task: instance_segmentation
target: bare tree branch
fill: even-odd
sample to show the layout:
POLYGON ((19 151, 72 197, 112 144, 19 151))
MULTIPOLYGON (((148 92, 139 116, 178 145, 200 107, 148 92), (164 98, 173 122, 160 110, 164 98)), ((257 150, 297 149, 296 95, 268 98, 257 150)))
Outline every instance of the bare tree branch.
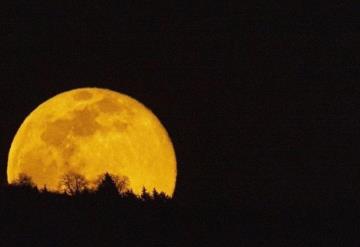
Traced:
POLYGON ((69 172, 65 174, 64 174, 60 181, 60 189, 64 191, 64 193, 71 195, 75 195, 80 193, 87 189, 88 183, 88 182, 85 177, 81 175, 74 172, 69 172))

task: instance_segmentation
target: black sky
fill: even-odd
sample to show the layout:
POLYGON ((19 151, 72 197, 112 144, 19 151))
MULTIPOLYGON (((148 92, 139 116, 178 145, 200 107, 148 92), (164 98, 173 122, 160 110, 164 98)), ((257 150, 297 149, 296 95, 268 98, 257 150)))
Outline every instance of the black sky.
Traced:
POLYGON ((359 141, 358 84, 360 38, 353 8, 345 5, 309 6, 256 6, 243 2, 240 9, 224 1, 213 4, 154 2, 139 4, 129 1, 90 2, 86 5, 71 1, 35 3, 24 1, 2 5, 0 74, 1 144, 0 148, 1 168, 1 180, 5 178, 7 153, 14 135, 25 116, 43 101, 60 92, 84 86, 105 87, 131 95, 152 109, 163 122, 173 139, 178 159, 179 174, 176 195, 186 201, 219 202, 221 198, 228 202, 263 205, 318 204, 329 203, 340 198, 355 199, 359 190, 359 141))

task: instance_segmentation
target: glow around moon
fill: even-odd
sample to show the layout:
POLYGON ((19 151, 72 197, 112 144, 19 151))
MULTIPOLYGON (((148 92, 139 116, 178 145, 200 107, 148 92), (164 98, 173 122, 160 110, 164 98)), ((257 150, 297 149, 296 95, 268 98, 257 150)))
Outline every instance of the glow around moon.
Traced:
POLYGON ((155 115, 139 102, 129 96, 105 89, 91 88, 81 88, 59 94, 40 105, 27 117, 18 130, 12 143, 9 154, 7 173, 9 183, 13 182, 21 172, 32 177, 34 183, 40 188, 46 185, 49 190, 56 191, 61 177, 67 172, 75 172, 83 175, 90 181, 107 172, 117 175, 127 176, 129 180, 129 186, 135 193, 139 195, 143 186, 148 190, 156 189, 172 196, 175 188, 176 178, 176 159, 172 143, 165 129, 155 115))

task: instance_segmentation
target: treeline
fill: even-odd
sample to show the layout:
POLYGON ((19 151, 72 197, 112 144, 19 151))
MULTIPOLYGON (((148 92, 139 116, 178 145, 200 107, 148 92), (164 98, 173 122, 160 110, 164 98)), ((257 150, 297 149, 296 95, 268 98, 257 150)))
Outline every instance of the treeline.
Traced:
POLYGON ((141 195, 136 195, 129 187, 129 181, 128 177, 106 173, 100 176, 95 181, 88 181, 83 175, 73 172, 68 172, 62 176, 59 182, 58 190, 54 191, 49 191, 45 185, 43 188, 38 188, 33 181, 31 177, 24 173, 20 173, 17 179, 10 183, 3 186, 2 190, 30 192, 35 193, 55 194, 67 196, 95 195, 114 196, 118 196, 124 199, 147 201, 168 201, 172 199, 163 192, 159 192, 154 188, 150 191, 143 187, 141 195))
POLYGON ((21 174, 18 178, 10 184, 0 185, 0 236, 2 240, 0 246, 91 246, 123 246, 127 245, 144 246, 155 246, 159 244, 169 246, 180 246, 175 243, 181 241, 184 224, 189 217, 183 217, 183 212, 174 205, 174 201, 163 193, 153 190, 148 192, 144 187, 140 195, 135 194, 129 187, 126 178, 111 175, 107 173, 101 176, 96 183, 91 183, 82 176, 74 173, 68 173, 63 176, 60 182, 62 188, 57 192, 50 191, 46 187, 37 188, 31 178, 25 174, 21 174))
MULTIPOLYGON (((63 177, 61 192, 51 192, 45 188, 36 188, 30 177, 22 174, 14 183, 0 187, 0 247, 15 246, 145 246, 172 246, 176 247, 191 246, 337 246, 359 246, 358 236, 360 232, 358 226, 360 221, 359 204, 343 200, 334 200, 332 204, 317 207, 305 204, 294 205, 289 203, 275 208, 265 201, 262 206, 239 204, 229 205, 219 200, 201 202, 197 201, 181 201, 177 198, 169 198, 162 193, 144 190, 140 195, 135 195, 128 187, 122 178, 115 178, 110 174, 104 174, 95 184, 90 184, 80 176, 71 173, 63 177)), ((217 196, 216 192, 209 192, 217 196)))

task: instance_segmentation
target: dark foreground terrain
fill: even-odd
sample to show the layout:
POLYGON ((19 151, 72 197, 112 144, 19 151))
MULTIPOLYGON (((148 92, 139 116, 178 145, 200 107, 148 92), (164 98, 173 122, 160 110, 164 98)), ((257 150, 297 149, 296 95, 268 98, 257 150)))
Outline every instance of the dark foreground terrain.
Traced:
POLYGON ((357 246, 358 240, 358 226, 360 214, 355 204, 351 207, 343 208, 341 203, 319 207, 298 207, 294 206, 290 208, 278 207, 265 208, 240 205, 236 207, 220 202, 212 205, 197 203, 191 205, 183 203, 174 199, 158 196, 154 198, 147 194, 138 199, 131 194, 113 195, 102 193, 83 193, 73 196, 50 193, 45 191, 40 192, 35 189, 12 186, 2 186, 0 196, 0 232, 1 246, 181 246, 333 246, 357 246))
POLYGON ((181 246, 209 244, 215 240, 220 241, 225 234, 224 227, 226 216, 223 208, 209 207, 206 212, 201 208, 191 207, 179 204, 174 200, 164 197, 160 195, 156 197, 146 194, 139 198, 130 193, 121 195, 94 192, 82 193, 72 196, 41 191, 34 189, 11 186, 1 188, 0 199, 0 230, 1 246, 129 246, 181 246))

